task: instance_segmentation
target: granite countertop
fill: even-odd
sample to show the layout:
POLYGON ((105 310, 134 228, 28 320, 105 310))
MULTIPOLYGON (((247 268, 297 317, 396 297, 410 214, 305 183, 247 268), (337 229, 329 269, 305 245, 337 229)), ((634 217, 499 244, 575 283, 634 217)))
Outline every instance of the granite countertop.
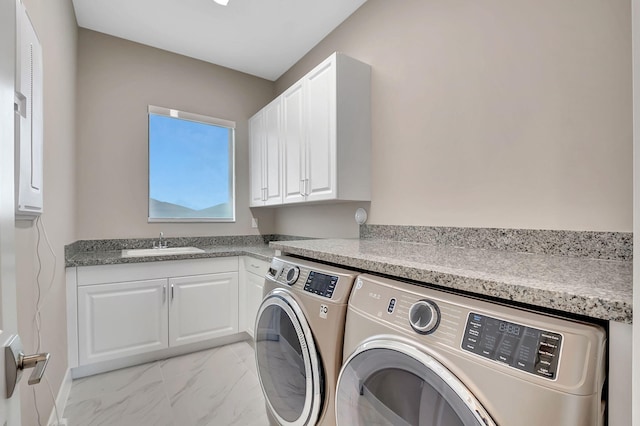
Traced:
POLYGON ((138 257, 122 257, 121 249, 109 250, 103 250, 81 251, 71 254, 66 257, 66 267, 89 266, 148 262, 208 258, 246 255, 270 262, 274 255, 275 250, 264 243, 263 244, 239 245, 230 245, 198 246, 196 247, 203 249, 204 253, 169 255, 138 257))
POLYGON ((432 284, 446 288, 464 291, 590 317, 626 323, 632 323, 632 261, 608 260, 485 249, 463 248, 441 245, 373 239, 326 239, 321 240, 287 241, 271 241, 269 247, 291 254, 359 269, 432 284))

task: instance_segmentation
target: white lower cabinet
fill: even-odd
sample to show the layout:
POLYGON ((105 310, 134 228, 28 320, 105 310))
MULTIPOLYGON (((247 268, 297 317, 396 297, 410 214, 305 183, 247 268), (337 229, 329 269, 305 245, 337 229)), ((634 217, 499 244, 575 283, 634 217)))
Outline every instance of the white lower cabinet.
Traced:
POLYGON ((265 276, 270 263, 247 256, 242 259, 240 271, 241 282, 240 287, 240 309, 239 313, 240 319, 240 330, 245 331, 253 337, 256 317, 258 310, 263 298, 263 291, 265 276))
POLYGON ((170 297, 169 310, 169 346, 176 346, 224 336, 238 332, 238 274, 234 272, 187 277, 169 278, 170 297))
POLYGON ((217 338, 233 339, 239 332, 239 296, 238 257, 79 267, 67 272, 67 299, 70 303, 68 315, 69 327, 69 365, 74 368, 99 364, 103 366, 94 371, 103 371, 146 360, 150 357, 159 358, 222 344, 217 338))
POLYGON ((246 300, 247 312, 247 332, 252 336, 254 336, 254 332, 256 316, 257 313, 263 298, 264 276, 259 276, 252 273, 248 273, 246 282, 247 292, 246 300))
POLYGON ((81 364, 86 364, 115 359, 161 349, 168 348, 168 321, 166 297, 166 280, 155 280, 139 281, 81 287, 78 290, 78 308, 79 360, 81 364))

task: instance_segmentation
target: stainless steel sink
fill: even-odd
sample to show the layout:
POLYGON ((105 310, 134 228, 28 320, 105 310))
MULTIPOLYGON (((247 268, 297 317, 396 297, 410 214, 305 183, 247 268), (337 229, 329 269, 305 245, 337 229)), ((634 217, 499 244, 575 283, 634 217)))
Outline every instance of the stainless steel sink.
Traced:
POLYGON ((134 249, 122 250, 122 257, 136 257, 159 256, 177 255, 184 254, 191 254, 204 253, 204 250, 194 247, 172 247, 168 248, 162 248, 140 249, 134 249))

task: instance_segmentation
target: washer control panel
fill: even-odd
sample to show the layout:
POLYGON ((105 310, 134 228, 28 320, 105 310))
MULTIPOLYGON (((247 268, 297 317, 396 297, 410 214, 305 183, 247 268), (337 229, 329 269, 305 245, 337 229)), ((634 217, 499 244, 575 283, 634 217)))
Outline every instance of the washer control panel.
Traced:
POLYGON ((482 314, 471 312, 468 316, 462 343, 462 349, 491 360, 497 361, 518 369, 552 380, 556 379, 563 338, 561 334, 502 320, 482 314))
POLYGON ((337 284, 339 277, 318 272, 311 270, 305 283, 304 290, 311 293, 319 295, 323 297, 331 298, 337 284))

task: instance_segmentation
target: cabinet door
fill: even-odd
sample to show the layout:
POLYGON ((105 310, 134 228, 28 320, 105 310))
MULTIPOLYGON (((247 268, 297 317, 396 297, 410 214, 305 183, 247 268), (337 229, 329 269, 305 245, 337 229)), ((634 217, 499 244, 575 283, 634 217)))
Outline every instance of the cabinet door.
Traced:
POLYGON ((78 288, 78 315, 79 361, 81 365, 120 358, 166 348, 168 345, 167 279, 157 279, 153 280, 84 286, 78 288))
POLYGON ((307 201, 311 201, 332 199, 337 197, 336 178, 336 69, 335 55, 333 56, 317 67, 305 77, 305 87, 307 135, 308 150, 307 161, 307 179, 306 188, 307 201))
POLYGON ((252 273, 246 273, 246 317, 247 331, 253 338, 256 317, 258 310, 263 298, 264 276, 257 275, 252 273))
POLYGON ((232 334, 238 332, 238 276, 237 272, 201 275, 188 277, 170 278, 169 283, 170 288, 169 329, 169 346, 176 346, 205 340, 232 334))
POLYGON ((265 138, 264 115, 264 111, 262 110, 249 119, 249 145, 250 167, 250 206, 252 207, 264 205, 265 198, 265 194, 263 182, 264 172, 264 159, 263 150, 265 138))
POLYGON ((282 123, 284 158, 284 177, 283 203, 291 203, 305 201, 304 193, 306 161, 306 151, 304 125, 304 112, 303 81, 300 81, 288 89, 282 96, 282 103, 283 119, 282 123))
POLYGON ((264 108, 264 121, 265 131, 264 146, 262 151, 264 156, 263 167, 263 185, 265 189, 265 205, 276 205, 282 203, 281 166, 281 110, 282 98, 278 98, 264 108))

